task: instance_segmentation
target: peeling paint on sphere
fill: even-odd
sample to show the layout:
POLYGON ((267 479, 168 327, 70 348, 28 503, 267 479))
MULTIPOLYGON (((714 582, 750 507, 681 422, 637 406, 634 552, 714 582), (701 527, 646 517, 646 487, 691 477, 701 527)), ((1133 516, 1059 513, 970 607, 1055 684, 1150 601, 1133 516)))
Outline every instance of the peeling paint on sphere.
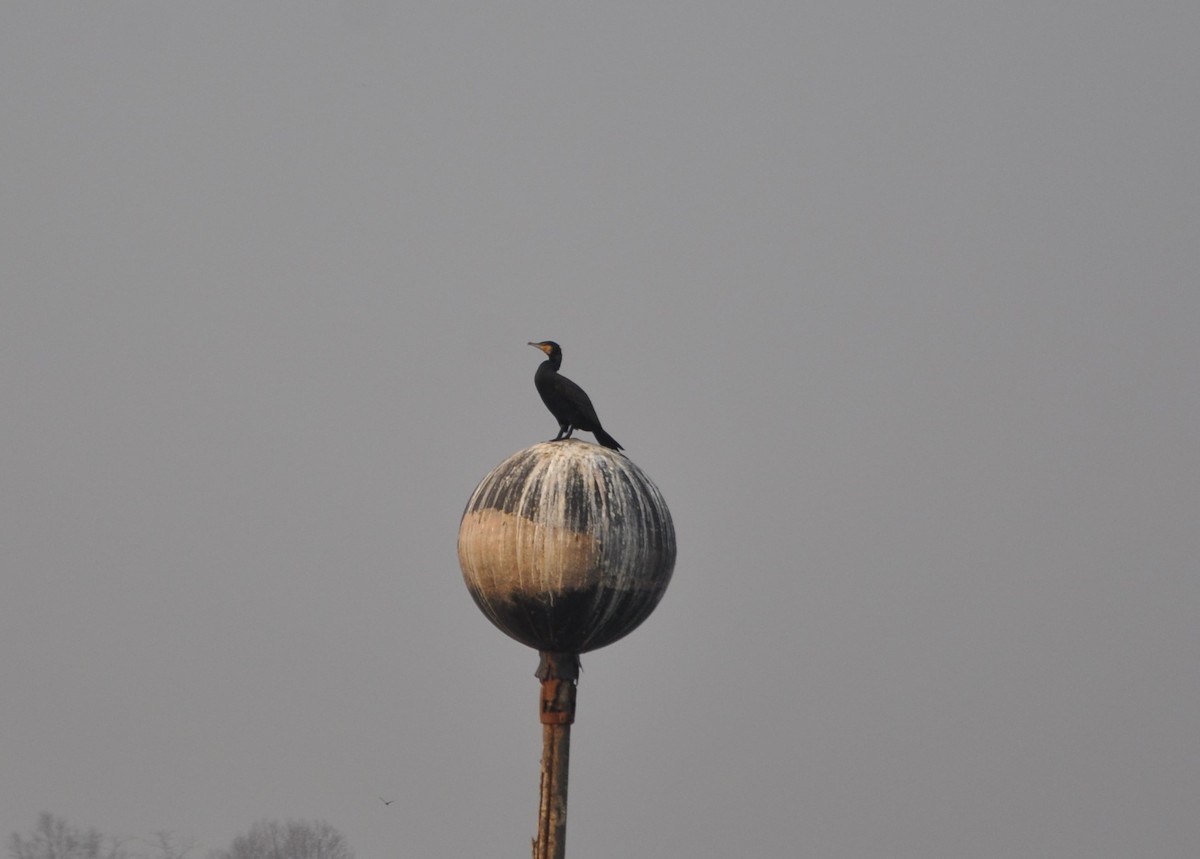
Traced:
POLYGON ((512 455, 483 479, 468 501, 459 529, 458 554, 466 585, 477 605, 494 624, 510 636, 541 651, 581 653, 613 643, 633 630, 648 617, 663 596, 673 570, 676 551, 673 523, 664 499, 645 473, 624 456, 601 446, 572 439, 538 444, 512 455))

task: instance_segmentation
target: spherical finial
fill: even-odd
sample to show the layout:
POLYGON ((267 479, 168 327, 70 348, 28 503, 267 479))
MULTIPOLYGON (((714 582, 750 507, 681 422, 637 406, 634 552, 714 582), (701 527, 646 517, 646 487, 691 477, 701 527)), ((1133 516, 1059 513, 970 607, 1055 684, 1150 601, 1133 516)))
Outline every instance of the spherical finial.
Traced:
POLYGON ((459 560, 468 589, 480 609, 502 632, 540 651, 582 653, 610 644, 632 631, 654 610, 670 581, 676 554, 674 528, 667 505, 651 480, 626 457, 604 447, 573 439, 535 445, 508 458, 482 480, 469 500, 461 522, 458 543, 459 560))

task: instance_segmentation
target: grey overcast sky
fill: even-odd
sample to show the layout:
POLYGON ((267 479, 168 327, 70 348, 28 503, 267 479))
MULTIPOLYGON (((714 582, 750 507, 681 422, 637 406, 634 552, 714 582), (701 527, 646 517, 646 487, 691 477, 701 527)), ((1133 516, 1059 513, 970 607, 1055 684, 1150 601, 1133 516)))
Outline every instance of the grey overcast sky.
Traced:
POLYGON ((537 338, 564 344, 564 372, 588 389, 606 426, 664 491, 680 542, 674 581, 654 616, 627 640, 585 657, 572 750, 569 854, 578 857, 1193 858, 1200 837, 1200 4, 1185 2, 394 3, 351 0, 339 3, 7 3, 0 12, 0 565, 0 833, 29 829, 42 809, 113 834, 171 830, 213 849, 261 817, 325 818, 366 858, 526 856, 537 812, 536 655, 492 628, 467 595, 454 554, 459 515, 476 482, 505 457, 556 432, 533 387, 537 338))

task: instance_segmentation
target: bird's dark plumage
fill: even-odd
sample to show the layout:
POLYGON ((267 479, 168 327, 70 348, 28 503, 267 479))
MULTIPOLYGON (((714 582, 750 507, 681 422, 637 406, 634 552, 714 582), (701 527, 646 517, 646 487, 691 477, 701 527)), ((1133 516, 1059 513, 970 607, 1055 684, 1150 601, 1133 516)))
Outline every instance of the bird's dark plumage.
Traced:
POLYGON ((571 437, 572 432, 577 429, 593 433, 600 444, 614 450, 623 450, 622 446, 604 430, 588 395, 575 383, 558 372, 562 359, 561 347, 553 341, 529 342, 529 344, 543 351, 548 357, 538 368, 535 375, 535 385, 544 403, 559 423, 559 433, 552 441, 571 437))

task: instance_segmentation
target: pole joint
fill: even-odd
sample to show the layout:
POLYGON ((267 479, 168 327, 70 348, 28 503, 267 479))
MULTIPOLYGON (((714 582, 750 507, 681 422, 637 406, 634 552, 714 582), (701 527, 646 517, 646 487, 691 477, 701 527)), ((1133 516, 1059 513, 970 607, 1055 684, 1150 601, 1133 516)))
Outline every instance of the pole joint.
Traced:
POLYGON ((580 665, 578 655, 570 653, 559 653, 543 651, 536 675, 541 681, 540 710, 540 720, 543 725, 572 725, 575 719, 576 687, 580 665))

